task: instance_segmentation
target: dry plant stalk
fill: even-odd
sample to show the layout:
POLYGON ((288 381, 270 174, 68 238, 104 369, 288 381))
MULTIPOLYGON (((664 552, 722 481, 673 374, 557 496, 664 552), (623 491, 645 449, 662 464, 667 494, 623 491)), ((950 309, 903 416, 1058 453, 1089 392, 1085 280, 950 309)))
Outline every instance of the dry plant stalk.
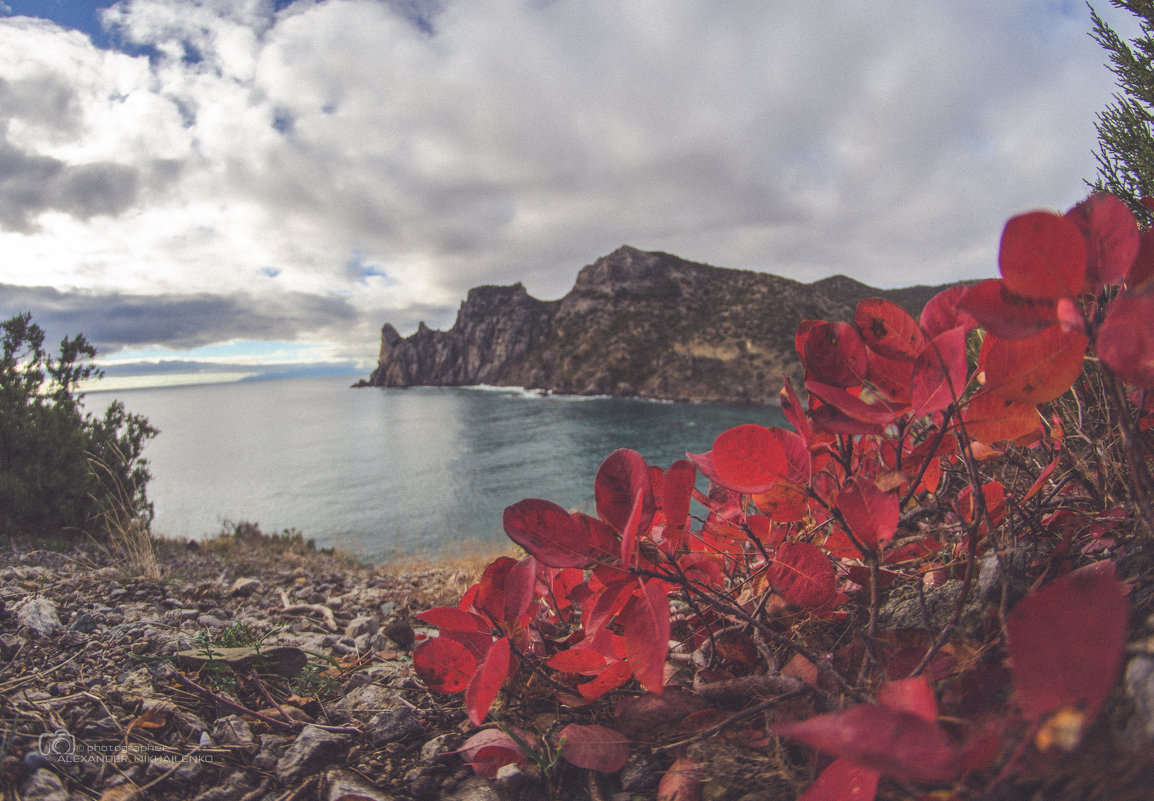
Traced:
POLYGON ((95 455, 88 454, 88 463, 103 485, 106 505, 102 515, 104 532, 115 554, 125 559, 129 572, 149 580, 158 580, 161 576, 161 569, 155 553, 152 536, 147 523, 139 514, 135 513, 130 493, 111 466, 95 455))

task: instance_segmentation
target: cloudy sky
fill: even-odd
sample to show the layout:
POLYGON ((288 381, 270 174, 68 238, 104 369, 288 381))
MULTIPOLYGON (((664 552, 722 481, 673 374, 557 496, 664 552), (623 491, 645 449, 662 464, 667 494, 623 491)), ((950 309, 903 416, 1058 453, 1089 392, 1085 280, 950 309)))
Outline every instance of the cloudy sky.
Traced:
MULTIPOLYGON (((563 296, 580 268, 623 244, 810 281, 841 272, 881 288, 994 275, 998 237, 1007 216, 1036 207, 1064 209, 1083 197, 1094 172, 1095 118, 1115 89, 1084 4, 1054 0, 731 0, 44 0, 0 0, 0 316, 28 309, 55 336, 83 331, 112 362, 168 359, 175 365, 334 362, 372 368, 381 325, 448 327, 468 287, 522 281, 537 298, 563 296)), ((1127 37, 1137 34, 1134 18, 1098 0, 1097 10, 1127 37)))

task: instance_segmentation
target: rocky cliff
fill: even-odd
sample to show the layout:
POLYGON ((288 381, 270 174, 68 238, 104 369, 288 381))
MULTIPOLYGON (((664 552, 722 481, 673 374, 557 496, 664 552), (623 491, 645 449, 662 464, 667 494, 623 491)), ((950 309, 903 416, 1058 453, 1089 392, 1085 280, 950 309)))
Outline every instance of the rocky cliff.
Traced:
POLYGON ((416 333, 403 339, 391 325, 384 325, 378 368, 360 385, 398 387, 422 385, 459 386, 482 384, 528 387, 566 394, 630 396, 670 400, 764 402, 777 400, 783 374, 800 380, 801 368, 794 351, 794 332, 803 319, 849 320, 859 299, 874 296, 887 297, 915 314, 940 287, 914 287, 898 290, 877 290, 840 275, 808 285, 769 274, 721 268, 690 262, 668 254, 623 247, 580 270, 573 289, 561 300, 545 302, 532 298, 521 284, 505 287, 487 286, 471 289, 449 331, 430 330, 422 323, 416 333))

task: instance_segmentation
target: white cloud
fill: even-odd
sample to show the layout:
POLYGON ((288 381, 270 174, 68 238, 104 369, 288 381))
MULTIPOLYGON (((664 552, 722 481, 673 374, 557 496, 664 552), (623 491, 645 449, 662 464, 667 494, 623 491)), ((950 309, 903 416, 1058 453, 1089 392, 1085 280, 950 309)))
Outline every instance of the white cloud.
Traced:
POLYGON ((812 281, 838 271, 881 287, 989 275, 1004 218, 1028 207, 1067 207, 1084 195, 1083 179, 1094 175, 1094 114, 1109 100, 1113 84, 1083 8, 1036 0, 905 0, 884 8, 868 2, 610 2, 300 0, 277 13, 268 0, 126 0, 106 12, 105 23, 141 56, 97 49, 82 35, 18 17, 0 21, 0 238, 6 281, 90 292, 237 293, 280 308, 276 298, 335 298, 355 309, 343 345, 370 358, 381 322, 446 324, 470 285, 522 281, 537 295, 555 298, 569 289, 578 268, 623 243, 812 281), (32 195, 3 171, 6 163, 57 175, 56 190, 32 195), (347 267, 355 257, 384 275, 365 276, 347 267))

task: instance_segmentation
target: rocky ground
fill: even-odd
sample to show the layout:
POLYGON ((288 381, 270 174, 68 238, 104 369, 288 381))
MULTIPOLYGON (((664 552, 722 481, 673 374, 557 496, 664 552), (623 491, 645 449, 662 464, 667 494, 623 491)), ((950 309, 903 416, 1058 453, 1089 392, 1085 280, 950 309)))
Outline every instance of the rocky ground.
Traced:
POLYGON ((264 540, 210 545, 165 544, 160 550, 160 579, 139 579, 96 549, 79 548, 61 553, 8 544, 0 547, 0 787, 4 799, 57 801, 165 798, 201 801, 447 799, 474 801, 498 798, 495 788, 475 777, 454 753, 468 725, 458 698, 427 693, 411 670, 412 614, 432 606, 456 601, 476 576, 465 568, 369 570, 332 556, 264 540))
MULTIPOLYGON (((762 801, 795 797, 814 777, 809 761, 750 717, 767 705, 743 690, 735 698, 709 698, 723 708, 709 738, 645 735, 624 769, 609 778, 559 762, 500 773, 495 782, 474 775, 457 751, 476 730, 467 720, 460 696, 429 693, 412 671, 411 647, 424 633, 414 615, 433 606, 455 604, 479 573, 484 560, 441 566, 367 568, 288 539, 264 536, 254 527, 239 527, 234 535, 199 544, 162 542, 158 548, 159 578, 149 579, 91 546, 59 552, 0 542, 0 797, 6 801, 135 801, 154 798, 187 801, 535 801, 546 798, 630 801, 653 798, 678 746, 702 768, 701 801, 762 801)), ((1148 567, 1126 563, 1135 615, 1126 669, 1111 705, 1077 753, 1021 783, 1002 786, 999 799, 1144 799, 1154 797, 1154 622, 1148 567)), ((554 694, 535 692, 530 681, 498 702, 500 718, 542 735, 558 727, 558 711, 554 694)), ((909 627, 909 614, 936 616, 956 603, 955 580, 921 598, 892 597, 880 610, 888 628, 909 627)), ((983 563, 978 599, 997 588, 983 563)), ((980 629, 984 605, 978 600, 966 618, 980 629)), ((915 797, 896 784, 880 796, 886 799, 915 797)), ((594 723, 596 712, 565 711, 594 723)), ((641 710, 633 723, 650 726, 641 710)))

